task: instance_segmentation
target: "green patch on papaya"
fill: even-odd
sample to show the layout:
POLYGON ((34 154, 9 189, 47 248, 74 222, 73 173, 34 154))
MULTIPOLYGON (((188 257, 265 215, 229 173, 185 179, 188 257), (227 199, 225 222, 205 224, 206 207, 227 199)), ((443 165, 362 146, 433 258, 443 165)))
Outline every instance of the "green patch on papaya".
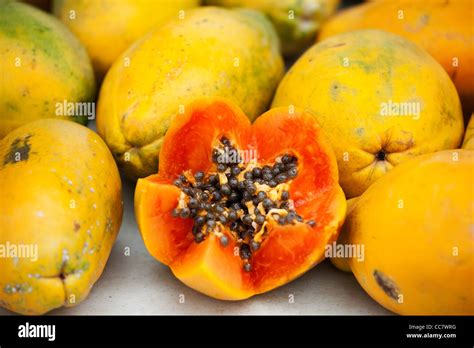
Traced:
POLYGON ((14 112, 18 112, 19 110, 17 105, 9 101, 8 100, 5 104, 6 110, 12 111, 14 112))
POLYGON ((36 59, 48 65, 67 80, 73 79, 78 81, 78 85, 86 84, 84 90, 80 91, 81 99, 92 100, 95 94, 95 82, 92 78, 92 70, 86 72, 82 67, 88 65, 83 62, 79 63, 73 58, 77 56, 84 60, 88 59, 86 51, 75 36, 55 17, 29 5, 13 1, 0 2, 0 41, 16 50, 23 64, 36 59))
POLYGON ((16 138, 10 145, 9 150, 4 158, 3 164, 6 165, 10 163, 14 164, 19 162, 28 160, 31 147, 30 141, 31 135, 28 135, 23 138, 16 138))
POLYGON ((63 41, 63 34, 61 28, 56 28, 57 24, 55 18, 51 17, 32 7, 24 4, 12 2, 7 2, 0 5, 0 34, 10 39, 23 42, 29 47, 33 44, 32 53, 34 56, 38 52, 44 53, 47 57, 60 62, 63 60, 63 48, 57 43, 63 41))

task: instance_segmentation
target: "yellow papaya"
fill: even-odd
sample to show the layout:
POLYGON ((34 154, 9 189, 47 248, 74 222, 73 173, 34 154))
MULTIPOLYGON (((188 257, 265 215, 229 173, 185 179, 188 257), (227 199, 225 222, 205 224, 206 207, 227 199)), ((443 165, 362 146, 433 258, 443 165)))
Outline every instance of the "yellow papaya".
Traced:
POLYGON ((21 314, 38 315, 63 306, 75 306, 83 300, 102 273, 119 230, 122 216, 121 183, 116 164, 106 145, 96 133, 81 125, 63 120, 46 119, 32 122, 13 131, 0 141, 0 186, 2 191, 0 198, 0 306, 21 314))
POLYGON ((111 149, 116 159, 127 175, 132 178, 143 177, 155 173, 158 167, 158 156, 164 136, 173 118, 185 112, 184 107, 198 97, 214 96, 227 98, 241 107, 249 118, 254 119, 267 108, 276 87, 283 74, 284 64, 279 52, 278 38, 270 22, 259 12, 245 9, 233 10, 211 7, 201 7, 187 12, 185 18, 173 21, 158 29, 130 48, 115 62, 103 82, 98 102, 97 129, 111 149))
POLYGON ((455 88, 447 73, 430 55, 413 43, 393 34, 377 30, 360 30, 334 36, 313 46, 292 66, 280 83, 273 101, 273 106, 302 107, 314 115, 331 141, 337 156, 341 185, 348 198, 360 195, 381 176, 398 164, 414 156, 439 150, 456 148, 461 144, 464 126, 459 98, 455 88))
POLYGON ((357 199, 347 216, 339 240, 343 245, 364 246, 363 258, 348 255, 346 260, 340 260, 344 267, 349 267, 360 284, 371 297, 386 308, 396 313, 407 315, 474 315, 474 309, 474 252, 472 244, 472 227, 474 223, 474 190, 472 184, 474 169, 474 152, 460 149, 422 155, 401 164, 381 178, 357 199))

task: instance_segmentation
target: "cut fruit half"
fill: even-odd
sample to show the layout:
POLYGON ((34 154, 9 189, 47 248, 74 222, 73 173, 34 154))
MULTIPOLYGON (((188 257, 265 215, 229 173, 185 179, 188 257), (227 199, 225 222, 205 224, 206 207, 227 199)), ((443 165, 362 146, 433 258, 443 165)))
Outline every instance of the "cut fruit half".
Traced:
POLYGON ((332 149, 312 116, 303 112, 290 112, 285 108, 272 109, 258 118, 252 126, 239 108, 222 99, 212 98, 197 101, 186 107, 187 112, 177 117, 166 134, 160 156, 159 173, 138 181, 135 196, 135 208, 138 225, 148 251, 161 262, 169 266, 177 278, 190 287, 212 297, 227 300, 239 300, 276 288, 303 274, 324 259, 325 246, 336 240, 346 212, 346 201, 338 182, 337 163, 332 149))

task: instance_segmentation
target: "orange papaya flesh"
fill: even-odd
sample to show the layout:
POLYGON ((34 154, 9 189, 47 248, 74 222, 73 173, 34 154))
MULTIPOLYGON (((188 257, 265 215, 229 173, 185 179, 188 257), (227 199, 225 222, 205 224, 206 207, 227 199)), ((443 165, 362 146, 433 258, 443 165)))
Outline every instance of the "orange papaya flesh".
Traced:
POLYGON ((201 107, 189 105, 187 109, 195 109, 182 115, 178 115, 172 123, 165 136, 159 158, 159 177, 169 179, 172 183, 180 174, 188 170, 192 172, 202 171, 209 172, 213 166, 211 159, 213 143, 225 133, 237 147, 245 148, 250 143, 251 125, 249 120, 240 109, 224 102, 218 102, 201 107))
POLYGON ((135 201, 141 204, 135 204, 135 210, 138 224, 141 231, 161 231, 165 230, 169 233, 142 233, 145 244, 150 254, 154 256, 162 262, 168 265, 185 250, 193 241, 192 235, 187 234, 193 224, 191 220, 173 218, 171 212, 175 207, 180 191, 176 186, 160 181, 158 175, 153 175, 148 177, 146 181, 141 181, 137 187, 135 201))
POLYGON ((273 109, 263 115, 252 125, 239 108, 222 99, 202 99, 186 107, 186 113, 177 116, 166 134, 160 154, 159 173, 138 181, 135 196, 135 208, 138 225, 148 251, 161 262, 169 266, 177 278, 190 287, 212 297, 225 300, 239 300, 276 288, 303 274, 323 259, 325 245, 336 239, 344 218, 346 206, 344 194, 339 186, 336 159, 329 144, 311 115, 297 111, 290 113, 284 108, 273 109), (227 158, 228 162, 222 161, 223 154, 231 154, 244 149, 244 159, 227 158))

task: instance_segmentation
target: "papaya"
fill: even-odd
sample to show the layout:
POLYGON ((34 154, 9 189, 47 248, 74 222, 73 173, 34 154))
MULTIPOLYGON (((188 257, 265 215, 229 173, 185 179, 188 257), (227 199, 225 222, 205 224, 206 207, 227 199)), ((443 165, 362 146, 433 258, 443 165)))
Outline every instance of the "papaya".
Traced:
POLYGON ((294 105, 303 108, 313 114, 330 139, 337 156, 341 185, 348 198, 359 196, 374 182, 393 167, 414 156, 444 149, 456 148, 461 144, 464 126, 459 97, 453 84, 446 72, 430 55, 413 43, 393 34, 377 30, 361 30, 334 36, 313 46, 301 56, 282 79, 273 101, 273 107, 294 105))
POLYGON ((474 223, 474 192, 472 184, 474 169, 474 152, 458 149, 422 155, 401 164, 381 178, 357 199, 348 213, 338 242, 347 245, 364 245, 364 260, 349 255, 334 262, 340 267, 350 269, 359 283, 371 297, 384 307, 396 313, 406 315, 474 315, 474 292, 472 280, 474 276, 474 257, 472 243, 472 227, 474 223))
POLYGON ((472 114, 470 120, 466 129, 462 146, 463 149, 472 150, 474 150, 474 114, 472 114))
POLYGON ((39 315, 63 306, 69 307, 77 305, 86 298, 93 285, 102 273, 119 230, 122 218, 121 181, 116 164, 106 145, 99 136, 88 128, 70 121, 52 119, 36 120, 18 128, 0 140, 0 186, 3 190, 0 199, 0 306, 15 312, 28 315, 39 315))
POLYGON ((135 211, 137 223, 147 249, 156 259, 170 267, 174 275, 186 285, 206 295, 223 300, 241 300, 285 284, 304 273, 324 259, 324 246, 336 239, 345 215, 346 201, 338 182, 337 163, 331 146, 312 116, 302 111, 283 108, 272 109, 261 116, 252 125, 241 109, 228 100, 219 98, 198 99, 186 107, 186 112, 173 120, 161 146, 158 174, 138 180, 135 193, 135 211))
POLYGON ((399 35, 419 45, 437 60, 444 68, 454 83, 460 96, 465 114, 469 116, 474 109, 474 53, 473 49, 474 41, 474 34, 472 29, 473 15, 473 2, 469 0, 446 1, 442 0, 421 1, 405 0, 379 0, 354 6, 342 11, 324 23, 319 33, 318 39, 322 40, 341 33, 361 29, 379 29, 399 35))
POLYGON ((184 16, 186 10, 199 5, 199 0, 119 0, 53 0, 53 13, 76 35, 86 48, 92 61, 97 78, 101 81, 110 67, 120 54, 149 31, 164 24, 171 19, 177 18, 180 14, 184 16))
POLYGON ((0 54, 1 58, 0 71, 1 80, 0 85, 0 139, 15 128, 32 121, 44 118, 59 118, 68 119, 85 124, 94 114, 68 112, 57 106, 90 103, 94 101, 96 89, 92 67, 86 51, 82 45, 66 27, 54 17, 25 3, 0 0, 0 54))
POLYGON ((134 179, 155 173, 158 166, 158 155, 165 134, 173 118, 184 111, 184 106, 196 98, 214 96, 229 98, 242 107, 247 116, 253 119, 266 109, 284 71, 283 61, 280 55, 278 38, 270 22, 260 13, 248 9, 232 10, 210 7, 204 7, 187 12, 185 18, 171 22, 151 33, 124 53, 111 68, 102 85, 98 103, 97 130, 109 146, 122 169, 129 178, 134 179))
MULTIPOLYGON (((330 261, 335 267, 341 271, 350 273, 351 270, 347 261, 345 257, 338 257, 336 253, 336 255, 331 253, 325 255, 330 257, 330 261)), ((358 197, 350 198, 347 202, 346 216, 350 214, 355 205, 356 200, 357 201, 358 197)), ((336 248, 340 245, 347 245, 349 244, 347 240, 347 234, 340 233, 338 237, 337 244, 335 244, 336 248)), ((335 252, 338 250, 332 250, 333 246, 329 246, 327 250, 331 250, 331 251, 335 252)))
POLYGON ((227 7, 242 7, 255 9, 265 13, 276 29, 280 39, 281 43, 282 54, 287 57, 293 57, 301 53, 313 43, 316 38, 316 34, 324 21, 335 12, 340 2, 339 0, 234 0, 207 0, 206 4, 227 7))

